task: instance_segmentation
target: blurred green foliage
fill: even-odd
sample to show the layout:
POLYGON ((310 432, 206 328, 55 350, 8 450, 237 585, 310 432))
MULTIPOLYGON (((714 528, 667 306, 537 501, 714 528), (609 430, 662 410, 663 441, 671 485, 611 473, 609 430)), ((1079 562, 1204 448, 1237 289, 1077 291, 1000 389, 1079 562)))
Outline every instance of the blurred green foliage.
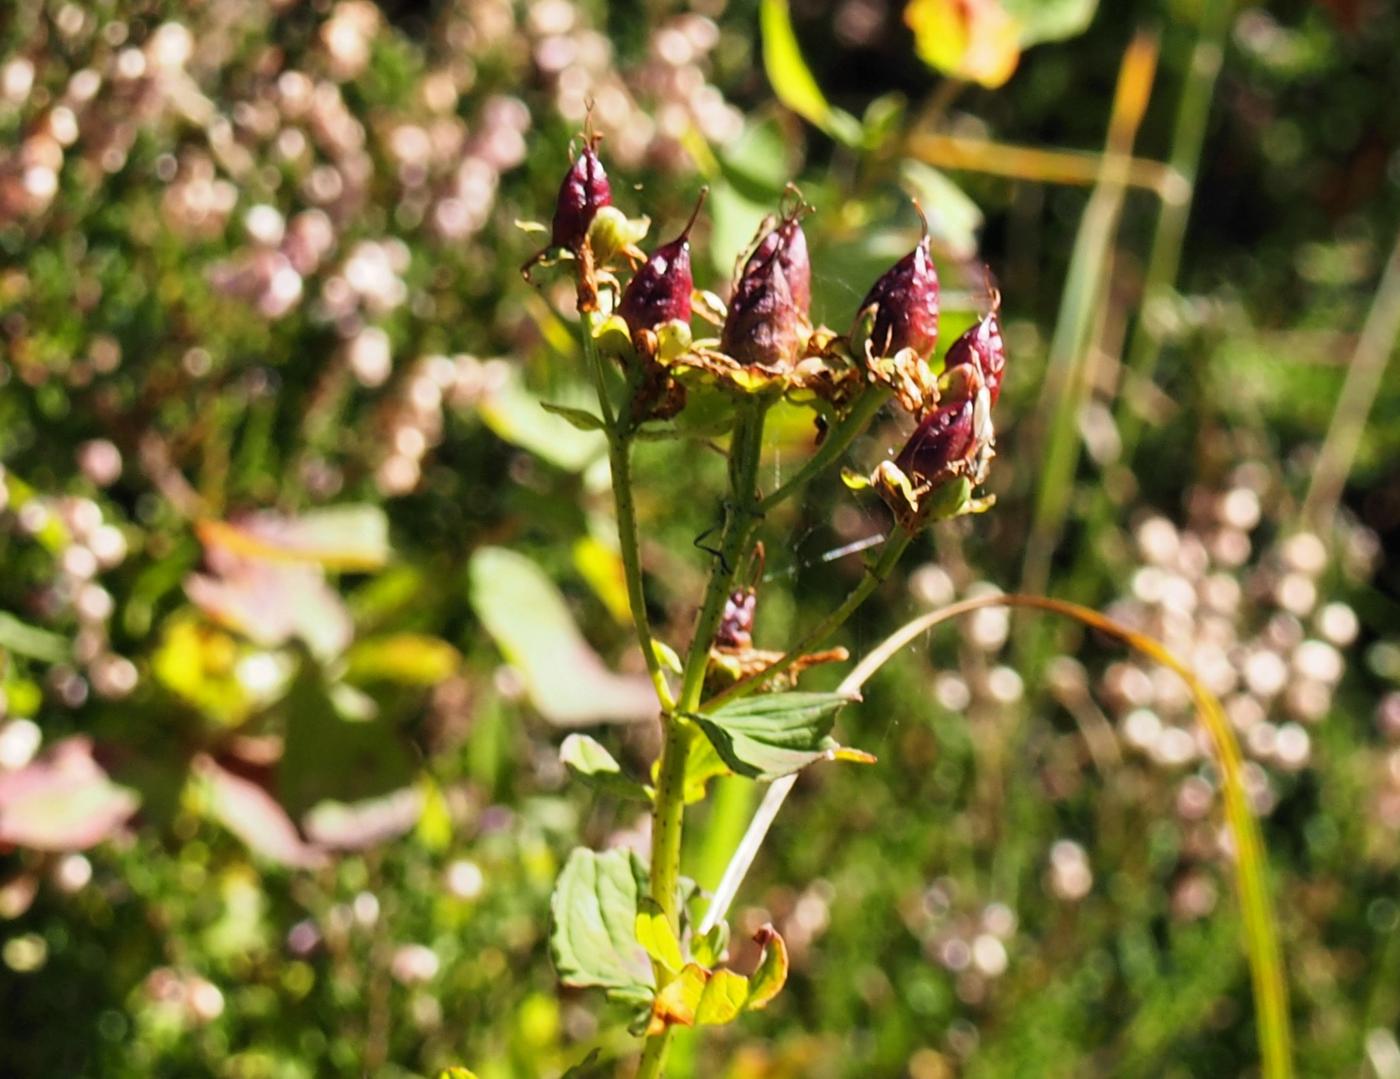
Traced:
MULTIPOLYGON (((1000 415, 995 512, 941 531, 843 634, 856 656, 926 605, 1019 581, 1047 422, 1038 394, 1085 190, 913 160, 905 136, 925 128, 977 141, 1098 152, 1122 50, 1139 24, 1159 29, 1162 61, 1135 154, 1165 161, 1203 0, 1102 5, 1083 35, 1031 48, 1002 88, 953 87, 920 62, 898 3, 791 4, 796 40, 833 115, 819 132, 779 103, 763 72, 758 3, 466 0, 420 4, 14 0, 0 16, 0 978, 0 1069, 15 1075, 425 1075, 461 1063, 485 1078, 556 1075, 597 1049, 606 1069, 632 1049, 626 1010, 559 988, 547 954, 548 898, 570 848, 639 844, 639 806, 568 781, 557 750, 571 726, 586 725, 630 775, 644 777, 656 745, 619 584, 602 443, 537 406, 587 402, 565 287, 531 292, 517 275, 535 240, 514 222, 546 219, 586 101, 593 100, 618 201, 667 237, 708 181, 699 284, 722 292, 737 254, 793 177, 810 202, 815 315, 842 331, 870 280, 913 242, 912 189, 933 213, 948 341, 985 305, 985 262, 1005 295, 1011 367, 1000 415)), ((1162 312, 1163 356, 1148 381, 1122 378, 1121 337, 1136 322, 1156 196, 1132 190, 1115 234, 1084 445, 1049 591, 1118 611, 1214 665, 1248 749, 1276 879, 1303 1074, 1397 1074, 1400 610, 1393 547, 1400 520, 1396 379, 1384 380, 1332 530, 1299 543, 1297 512, 1400 214, 1399 17, 1391 7, 1333 1, 1242 6, 1232 14, 1176 290, 1162 312), (1128 415, 1142 438, 1116 455, 1111 432, 1128 415)), ((678 1046, 672 1073, 720 1076, 1207 1075, 1246 1073, 1256 1059, 1251 1004, 1210 768, 1195 750, 1189 708, 1095 638, 975 618, 895 660, 840 719, 839 738, 880 756, 877 768, 819 768, 803 779, 738 900, 735 940, 772 920, 790 943, 793 975, 767 1010, 678 1046)), ((885 528, 883 512, 831 478, 774 517, 756 638, 777 648, 838 603, 859 575, 859 558, 824 556, 885 528)), ((643 447, 637 467, 653 625, 680 649, 701 587, 724 459, 694 442, 643 447)), ((754 785, 731 777, 689 818, 688 872, 713 887, 755 803, 754 785)), ((811 449, 808 414, 780 409, 765 473, 776 481, 811 449)), ((855 449, 866 466, 903 438, 889 420, 855 449)), ((803 687, 827 691, 839 675, 815 670, 803 687)))

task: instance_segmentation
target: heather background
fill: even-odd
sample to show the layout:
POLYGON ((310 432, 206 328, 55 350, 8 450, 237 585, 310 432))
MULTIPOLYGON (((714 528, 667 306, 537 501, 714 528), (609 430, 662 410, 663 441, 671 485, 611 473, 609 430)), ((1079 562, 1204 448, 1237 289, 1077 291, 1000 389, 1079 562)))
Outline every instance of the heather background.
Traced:
MULTIPOLYGON (((587 728, 637 770, 655 750, 614 547, 603 445, 537 407, 586 394, 561 278, 534 294, 516 272, 534 244, 513 222, 544 218, 590 99, 619 202, 671 235, 706 181, 712 195, 697 233, 697 280, 722 290, 738 251, 791 177, 813 203, 814 315, 843 330, 871 277, 914 242, 911 190, 931 209, 950 341, 981 305, 982 262, 1000 278, 1011 364, 998 416, 997 510, 937 530, 842 636, 856 655, 921 610, 990 588, 1035 587, 1102 608, 1168 642, 1222 697, 1243 744, 1272 859, 1303 1074, 1400 1075, 1400 603, 1394 542, 1400 526, 1400 387, 1382 375, 1400 309, 1400 269, 1382 280, 1400 214, 1400 15, 1369 0, 1247 5, 1161 0, 1105 5, 1083 31, 1029 48, 1004 87, 954 86, 920 59, 897 2, 792 3, 795 29, 820 86, 857 128, 819 130, 779 104, 759 51, 757 2, 176 2, 11 0, 0 15, 0 1072, 22 1076, 423 1075, 459 1062, 491 1077, 555 1075, 590 1051, 628 1052, 624 1015, 556 986, 545 945, 551 883, 572 845, 643 844, 645 815, 566 780, 556 749, 569 729, 587 728), (1160 206, 1192 190, 1184 175, 1146 165, 1113 212, 1037 158, 996 176, 997 143, 1100 153, 1123 52, 1137 29, 1155 31, 1161 56, 1133 152, 1147 163, 1170 159, 1192 56, 1216 19, 1223 46, 1176 283, 1143 306, 1160 206)), ((677 1076, 1220 1075, 1248 1073, 1255 1058, 1250 997, 1212 771, 1180 684, 1092 636, 986 611, 898 657, 843 718, 843 740, 879 755, 876 768, 825 767, 803 778, 738 900, 735 932, 773 920, 793 948, 794 978, 772 1008, 676 1053, 677 1076)), ((831 477, 773 522, 757 639, 774 648, 839 601, 859 574, 858 556, 825 556, 882 531, 884 512, 831 477)), ((682 645, 706 564, 692 543, 717 521, 718 454, 668 443, 638 455, 644 553, 658 634, 682 645)), ((687 871, 713 885, 747 819, 753 788, 731 780, 690 822, 687 871)), ((810 422, 793 409, 764 468, 777 481, 811 446, 810 422)), ((856 448, 867 464, 903 438, 892 418, 856 448)))

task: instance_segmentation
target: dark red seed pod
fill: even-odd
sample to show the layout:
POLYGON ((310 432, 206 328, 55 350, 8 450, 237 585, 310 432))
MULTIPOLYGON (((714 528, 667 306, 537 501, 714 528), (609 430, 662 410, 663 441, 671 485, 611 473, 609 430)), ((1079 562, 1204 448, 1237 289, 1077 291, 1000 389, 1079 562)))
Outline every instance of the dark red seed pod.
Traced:
POLYGON ((959 466, 969 461, 977 447, 975 416, 975 394, 963 400, 941 405, 923 419, 896 459, 897 468, 917 484, 934 486, 957 473, 959 466))
POLYGON ((805 236, 795 215, 780 222, 762 237, 745 264, 731 298, 721 342, 722 351, 743 365, 785 366, 793 362, 802 344, 802 333, 810 303, 810 265, 805 236))
POLYGON ((784 367, 793 363, 801 344, 801 317, 778 259, 771 257, 755 266, 752 258, 735 289, 721 336, 722 351, 744 366, 784 367))
POLYGON ((874 283, 860 306, 861 313, 873 307, 875 311, 869 338, 872 354, 878 356, 892 356, 903 349, 910 348, 923 360, 933 352, 937 342, 939 317, 939 280, 930 254, 929 239, 926 232, 916 248, 900 260, 874 283))
POLYGON ((809 314, 811 299, 811 271, 806 237, 798 219, 795 215, 780 224, 775 233, 778 239, 777 256, 788 284, 793 303, 805 318, 809 314))
POLYGON ((593 219, 600 208, 611 204, 611 189, 606 173, 596 151, 597 137, 590 137, 572 164, 559 189, 552 226, 552 245, 566 248, 576 253, 581 249, 593 219))
POLYGON ((708 190, 703 188, 694 210, 682 233, 674 240, 658 248, 638 270, 629 283, 619 304, 619 312, 633 334, 644 329, 653 329, 670 320, 690 321, 692 307, 693 280, 691 262, 689 236, 708 190))
POLYGON ((962 334, 949 349, 945 358, 945 371, 961 365, 973 365, 978 369, 987 388, 992 405, 998 400, 1006 362, 1005 348, 999 320, 999 298, 994 295, 992 310, 977 323, 962 334))

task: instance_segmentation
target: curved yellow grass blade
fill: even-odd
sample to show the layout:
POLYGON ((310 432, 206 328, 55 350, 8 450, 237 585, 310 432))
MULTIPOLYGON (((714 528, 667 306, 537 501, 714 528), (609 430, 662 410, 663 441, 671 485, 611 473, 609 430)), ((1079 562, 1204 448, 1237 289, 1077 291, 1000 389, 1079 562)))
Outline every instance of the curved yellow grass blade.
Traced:
MULTIPOLYGON (((1117 639, 1176 673, 1188 685, 1208 733, 1221 776, 1226 818, 1236 849, 1235 871, 1255 1000, 1262 1072, 1265 1079, 1289 1079, 1293 1074, 1287 988, 1273 908, 1266 877, 1266 861, 1262 839, 1244 792, 1242 755, 1221 705, 1186 666, 1158 642, 1091 609, 1065 601, 1025 594, 993 594, 960 601, 912 620, 881 643, 848 674, 836 692, 852 696, 894 654, 937 625, 979 609, 998 606, 1036 609, 1068 617, 1117 639)), ((722 920, 796 777, 792 774, 772 783, 723 875, 699 929, 704 933, 722 920)))

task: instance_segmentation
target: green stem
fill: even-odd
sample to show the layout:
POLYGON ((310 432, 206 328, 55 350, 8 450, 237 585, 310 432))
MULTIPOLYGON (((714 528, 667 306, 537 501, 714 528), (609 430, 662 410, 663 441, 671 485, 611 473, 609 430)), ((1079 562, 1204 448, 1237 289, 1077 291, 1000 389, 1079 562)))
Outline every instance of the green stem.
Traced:
POLYGON ((796 473, 759 503, 759 512, 766 512, 783 501, 812 478, 825 470, 841 456, 864 430, 890 396, 890 392, 882 386, 869 386, 856 400, 847 416, 828 432, 821 445, 796 473))
POLYGON ((740 406, 729 456, 730 496, 721 543, 696 622, 685 664, 683 686, 677 705, 681 712, 693 712, 699 703, 711 645, 731 589, 736 567, 749 546, 760 517, 760 505, 756 496, 757 474, 767 402, 747 401, 740 406))
MULTIPOLYGON (((658 769, 653 808, 650 893, 679 936, 678 886, 683 830, 686 763, 695 728, 683 715, 695 710, 701 696, 712 642, 742 553, 747 549, 759 519, 756 485, 767 401, 753 400, 740 405, 730 449, 730 482, 729 505, 719 554, 714 563, 685 664, 682 690, 675 708, 663 714, 664 739, 658 769)), ((669 1028, 647 1039, 636 1079, 656 1079, 662 1075, 671 1032, 669 1028)), ((658 990, 669 980, 670 974, 657 964, 655 971, 658 990)))
MULTIPOLYGON (((1169 162, 1181 181, 1181 196, 1164 200, 1154 230, 1142 292, 1141 312, 1127 349, 1127 374, 1132 381, 1141 382, 1151 378, 1162 350, 1164 321, 1159 310, 1168 301, 1178 275, 1213 97, 1234 5, 1230 0, 1213 0, 1201 8, 1187 73, 1178 105, 1169 162)), ((1133 410, 1120 407, 1118 421, 1124 462, 1129 460, 1144 426, 1142 418, 1133 410)))
POLYGON ((632 442, 619 433, 609 432, 609 455, 620 550, 633 624, 651 680, 663 712, 673 711, 675 703, 660 663, 647 615, 640 557, 640 546, 633 500, 630 451, 632 442))
POLYGON ((662 1076, 670 1040, 670 1027, 663 1034, 648 1038, 634 1079, 658 1079, 662 1076))
POLYGON ((844 601, 780 658, 766 668, 735 683, 703 703, 698 710, 705 711, 731 699, 747 695, 775 676, 787 670, 802 656, 818 646, 839 629, 889 575, 912 540, 914 533, 898 525, 885 544, 879 559, 872 564, 868 563, 861 581, 848 595, 844 601))
POLYGON ((674 709, 674 700, 659 661, 647 614, 631 470, 631 432, 617 421, 607 391, 604 361, 597 347, 594 335, 596 313, 583 314, 583 348, 596 388, 605 425, 620 552, 633 624, 649 675, 663 712, 674 709))

